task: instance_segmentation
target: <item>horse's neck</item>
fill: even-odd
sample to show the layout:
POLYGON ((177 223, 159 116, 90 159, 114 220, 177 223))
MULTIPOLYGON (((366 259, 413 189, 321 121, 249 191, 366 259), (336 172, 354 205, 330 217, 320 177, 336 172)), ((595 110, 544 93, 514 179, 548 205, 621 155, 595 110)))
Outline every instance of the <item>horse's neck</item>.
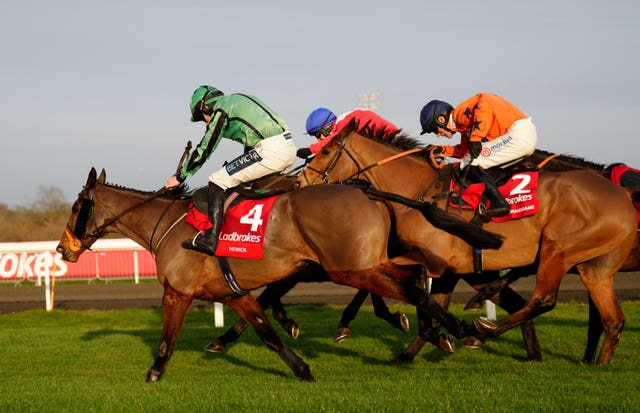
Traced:
POLYGON ((158 223, 162 216, 162 212, 165 208, 158 204, 162 203, 165 204, 170 201, 156 199, 145 204, 145 201, 148 197, 147 195, 136 193, 129 190, 116 187, 106 187, 100 197, 100 203, 94 206, 94 211, 100 209, 102 218, 104 222, 114 218, 126 211, 131 210, 118 218, 116 222, 107 228, 108 232, 117 233, 133 240, 147 249, 150 250, 152 246, 150 244, 158 223))
MULTIPOLYGON (((369 169, 365 173, 368 179, 377 189, 388 192, 392 192, 413 199, 429 193, 436 192, 436 182, 438 178, 438 172, 431 167, 425 160, 413 155, 406 155, 369 169)), ((365 167, 390 158, 400 153, 387 145, 376 143, 376 148, 372 151, 362 147, 354 148, 354 152, 360 157, 361 166, 365 167)))

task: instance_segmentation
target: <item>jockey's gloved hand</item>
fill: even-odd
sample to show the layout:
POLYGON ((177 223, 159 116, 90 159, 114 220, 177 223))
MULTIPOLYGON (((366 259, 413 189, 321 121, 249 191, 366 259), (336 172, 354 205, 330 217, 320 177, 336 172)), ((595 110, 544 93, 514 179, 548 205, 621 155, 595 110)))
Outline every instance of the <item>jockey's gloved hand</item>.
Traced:
POLYGON ((306 159, 312 155, 312 154, 311 150, 307 147, 303 148, 297 149, 296 156, 303 159, 306 159))
POLYGON ((471 159, 475 159, 479 156, 482 149, 482 146, 481 142, 470 142, 470 153, 471 159))

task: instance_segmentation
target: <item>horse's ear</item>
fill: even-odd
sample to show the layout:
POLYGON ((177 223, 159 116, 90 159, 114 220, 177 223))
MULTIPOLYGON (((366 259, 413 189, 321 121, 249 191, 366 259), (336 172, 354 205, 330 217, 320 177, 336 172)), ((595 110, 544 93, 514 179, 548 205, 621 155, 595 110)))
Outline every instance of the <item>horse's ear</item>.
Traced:
POLYGON ((349 121, 349 122, 340 132, 338 135, 338 138, 343 138, 350 134, 352 132, 356 131, 358 127, 358 121, 354 118, 349 121))
POLYGON ((85 188, 88 188, 94 185, 96 178, 97 172, 95 168, 93 167, 92 167, 89 173, 87 181, 85 185, 85 188))
POLYGON ((104 184, 106 181, 106 173, 104 168, 103 168, 98 178, 98 183, 104 184))

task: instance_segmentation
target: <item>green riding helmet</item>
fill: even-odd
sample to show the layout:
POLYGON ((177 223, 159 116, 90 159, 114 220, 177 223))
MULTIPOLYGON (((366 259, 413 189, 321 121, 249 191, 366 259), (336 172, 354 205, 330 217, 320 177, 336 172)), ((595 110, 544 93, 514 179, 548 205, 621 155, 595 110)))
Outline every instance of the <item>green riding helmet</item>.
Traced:
POLYGON ((224 93, 216 88, 208 85, 204 85, 198 87, 193 93, 191 99, 190 107, 191 115, 191 121, 196 122, 204 120, 203 115, 205 112, 205 105, 209 104, 214 98, 225 95, 224 93))

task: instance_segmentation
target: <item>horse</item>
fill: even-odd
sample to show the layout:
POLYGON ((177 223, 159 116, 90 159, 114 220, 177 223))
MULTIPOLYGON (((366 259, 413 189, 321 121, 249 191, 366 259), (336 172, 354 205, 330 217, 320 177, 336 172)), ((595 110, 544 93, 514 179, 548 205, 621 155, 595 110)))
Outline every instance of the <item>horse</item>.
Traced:
MULTIPOLYGON (((610 180, 613 167, 624 164, 616 163, 607 165, 594 162, 578 156, 566 154, 557 154, 537 148, 532 154, 524 158, 520 163, 524 168, 534 167, 541 170, 559 172, 575 170, 590 170, 595 172, 610 180)), ((521 271, 509 272, 506 276, 492 282, 481 289, 477 295, 473 297, 467 305, 468 308, 474 308, 482 303, 486 299, 502 289, 509 284, 524 276, 531 275, 521 271)), ((637 234, 635 243, 628 257, 618 270, 618 272, 634 272, 640 270, 640 230, 637 234)), ((625 188, 635 203, 640 197, 638 188, 625 188)))
MULTIPOLYGON (((578 169, 594 171, 611 181, 611 173, 614 167, 623 164, 617 163, 607 165, 594 162, 578 156, 565 154, 557 154, 536 148, 535 152, 523 159, 520 163, 524 168, 536 167, 541 170, 558 172, 569 171, 578 169)), ((535 267, 528 270, 522 269, 508 272, 505 276, 485 285, 467 304, 464 309, 476 309, 481 308, 483 302, 491 297, 513 282, 525 276, 529 276, 535 273, 535 267)), ((598 310, 589 296, 589 319, 588 338, 584 361, 592 360, 597 350, 598 343, 603 331, 603 326, 599 319, 598 310)), ((636 240, 627 258, 619 268, 617 272, 634 272, 640 270, 640 232, 636 232, 636 240)), ((637 187, 624 187, 634 201, 639 199, 637 187)), ((569 273, 577 273, 577 269, 571 268, 569 273)))
MULTIPOLYGON (((179 247, 183 239, 195 236, 195 229, 184 220, 190 200, 181 189, 150 193, 107 183, 104 168, 98 177, 96 168, 91 168, 86 183, 73 204, 69 218, 56 250, 65 261, 73 262, 98 239, 109 233, 117 232, 139 243, 154 255, 158 272, 158 280, 163 286, 163 324, 160 343, 154 362, 147 372, 146 382, 160 381, 171 357, 187 311, 194 299, 223 302, 251 325, 267 347, 276 352, 297 377, 305 381, 315 381, 308 364, 284 344, 250 291, 286 278, 313 261, 322 266, 332 281, 403 301, 434 317, 457 337, 476 333, 477 326, 462 322, 440 306, 420 285, 424 280, 424 268, 419 265, 398 263, 388 259, 386 252, 391 217, 381 211, 387 207, 371 200, 360 189, 344 186, 322 186, 281 194, 274 200, 264 238, 264 254, 262 259, 228 258, 225 266, 217 258, 179 247)), ((498 248, 502 242, 500 237, 469 225, 463 221, 428 204, 422 204, 421 213, 437 227, 456 233, 478 248, 498 248)), ((263 225, 265 221, 254 212, 252 224, 263 225)), ((492 323, 488 322, 482 327, 492 329, 492 323)))
MULTIPOLYGON (((292 276, 268 285, 256 299, 264 311, 271 307, 273 317, 291 338, 298 339, 300 328, 296 321, 288 317, 285 307, 282 303, 281 298, 300 282, 330 282, 331 280, 323 269, 317 265, 310 264, 292 276)), ((334 334, 334 342, 338 343, 351 336, 352 331, 349 325, 356 315, 360 307, 369 294, 368 290, 359 290, 345 309, 339 321, 334 334)), ((294 185, 297 179, 297 174, 278 174, 269 175, 252 182, 249 189, 260 191, 265 190, 283 192, 294 190, 294 185)), ((409 321, 407 316, 399 311, 391 313, 381 297, 375 294, 371 294, 371 299, 375 315, 397 329, 404 332, 409 332, 409 321)), ((221 335, 211 340, 205 347, 205 351, 216 353, 224 351, 228 344, 236 341, 249 325, 245 320, 240 319, 221 335)), ((449 341, 442 337, 443 349, 448 350, 449 341)), ((441 336, 437 336, 438 342, 441 336)))
MULTIPOLYGON (((575 170, 561 173, 543 172, 539 174, 538 187, 539 210, 535 215, 499 223, 490 222, 485 224, 485 228, 504 237, 505 241, 500 250, 485 251, 481 256, 483 270, 494 271, 536 265, 536 287, 527 305, 497 323, 497 328, 491 331, 477 325, 479 332, 487 336, 496 337, 515 326, 553 309, 561 280, 570 268, 576 267, 600 315, 604 327, 605 337, 597 361, 598 365, 610 363, 625 323, 625 318, 615 295, 613 280, 615 274, 627 257, 636 238, 636 219, 635 212, 624 191, 604 178, 590 171, 575 170)), ((303 187, 321 183, 338 183, 353 179, 363 179, 379 190, 397 193, 405 197, 433 202, 448 209, 448 199, 432 197, 443 192, 440 187, 451 164, 440 170, 441 164, 420 157, 407 155, 426 149, 417 148, 403 153, 395 139, 383 142, 356 133, 348 127, 318 153, 301 173, 299 185, 303 187)), ((415 213, 401 205, 392 204, 396 217, 397 230, 402 243, 415 252, 416 259, 424 265, 431 277, 438 278, 449 272, 456 274, 467 274, 476 271, 472 249, 426 223, 418 221, 415 213)), ((469 221, 474 212, 458 209, 459 214, 469 221)), ((594 357, 586 353, 583 360, 593 362, 594 357)), ((415 349, 407 348, 407 353, 413 353, 415 349)))

